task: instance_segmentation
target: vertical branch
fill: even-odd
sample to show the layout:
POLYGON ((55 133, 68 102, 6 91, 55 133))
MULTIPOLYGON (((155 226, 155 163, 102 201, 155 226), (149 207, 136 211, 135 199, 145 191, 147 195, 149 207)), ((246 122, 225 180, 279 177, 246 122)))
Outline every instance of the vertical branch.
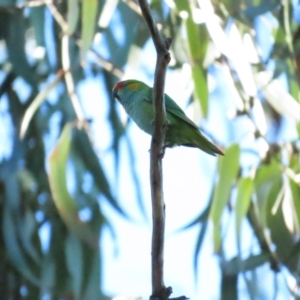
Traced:
POLYGON ((147 0, 139 0, 139 4, 144 18, 148 27, 156 49, 157 55, 155 74, 153 95, 154 115, 154 129, 152 137, 150 155, 150 178, 151 186, 152 208, 152 219, 153 223, 152 236, 152 293, 151 298, 163 300, 168 298, 172 292, 170 288, 166 288, 164 284, 163 273, 163 258, 164 242, 165 220, 165 208, 163 196, 162 160, 164 152, 164 143, 166 128, 166 117, 164 95, 165 78, 167 66, 170 60, 169 48, 173 39, 168 39, 164 40, 161 36, 155 23, 151 15, 150 8, 147 0))

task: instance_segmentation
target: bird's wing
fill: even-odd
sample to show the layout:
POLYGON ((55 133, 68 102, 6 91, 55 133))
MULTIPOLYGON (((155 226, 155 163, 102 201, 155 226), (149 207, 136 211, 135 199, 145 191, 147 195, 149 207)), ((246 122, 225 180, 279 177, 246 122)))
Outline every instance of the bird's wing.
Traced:
MULTIPOLYGON (((175 101, 173 101, 166 93, 165 95, 165 99, 166 111, 176 116, 189 124, 194 128, 198 130, 199 130, 198 126, 186 116, 183 110, 177 105, 175 101)), ((149 88, 149 94, 144 99, 152 103, 152 89, 150 90, 149 88)))

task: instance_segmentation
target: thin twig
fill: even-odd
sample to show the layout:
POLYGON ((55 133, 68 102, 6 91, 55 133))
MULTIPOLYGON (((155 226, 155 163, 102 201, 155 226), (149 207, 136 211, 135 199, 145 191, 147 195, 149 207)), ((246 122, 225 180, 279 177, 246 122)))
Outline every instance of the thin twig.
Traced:
POLYGON ((142 15, 140 7, 136 4, 137 3, 131 0, 128 0, 124 2, 136 13, 141 16, 142 15))
POLYGON ((68 24, 64 19, 63 17, 58 10, 55 5, 51 2, 46 2, 47 6, 50 11, 52 15, 60 26, 62 30, 64 33, 66 32, 68 28, 68 24))
POLYGON ((84 113, 82 108, 78 97, 75 90, 75 86, 74 82, 73 77, 70 70, 70 65, 69 42, 70 37, 66 33, 68 28, 68 24, 63 17, 56 7, 52 2, 46 1, 45 2, 52 15, 57 22, 60 26, 63 32, 61 51, 62 49, 62 66, 64 71, 67 90, 71 101, 76 115, 78 120, 81 125, 86 125, 84 113))
POLYGON ((67 89, 78 120, 80 122, 84 123, 85 119, 83 111, 78 97, 75 91, 75 87, 73 78, 70 69, 70 65, 69 44, 69 36, 65 33, 62 38, 62 63, 63 69, 65 73, 65 80, 67 89))
POLYGON ((97 61, 101 67, 102 66, 106 71, 113 73, 112 74, 119 78, 122 78, 124 74, 124 72, 120 69, 116 67, 110 62, 106 60, 93 48, 89 49, 95 54, 97 61))
POLYGON ((52 3, 52 0, 35 0, 31 1, 25 2, 19 5, 17 5, 18 8, 23 9, 27 7, 37 7, 42 6, 47 4, 52 3))
POLYGON ((150 299, 158 299, 162 300, 168 298, 172 292, 172 288, 166 288, 164 284, 163 273, 163 259, 164 241, 165 219, 165 208, 163 196, 162 160, 164 152, 164 143, 166 128, 166 117, 164 95, 164 89, 166 72, 167 66, 170 60, 169 48, 172 42, 171 39, 164 40, 160 34, 156 25, 151 15, 149 4, 146 0, 139 0, 139 4, 144 18, 148 27, 156 49, 157 55, 153 93, 154 119, 154 129, 151 144, 150 178, 151 186, 153 231, 152 232, 152 294, 150 299))

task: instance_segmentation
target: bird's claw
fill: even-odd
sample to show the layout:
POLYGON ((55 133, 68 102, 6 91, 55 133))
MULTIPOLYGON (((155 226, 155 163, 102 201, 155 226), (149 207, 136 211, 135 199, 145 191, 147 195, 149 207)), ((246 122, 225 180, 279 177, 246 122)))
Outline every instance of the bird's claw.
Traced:
MULTIPOLYGON (((158 156, 159 159, 163 159, 163 158, 165 154, 165 152, 166 146, 163 146, 161 150, 161 152, 158 156)), ((151 152, 151 148, 147 151, 150 153, 151 152)))
MULTIPOLYGON (((167 119, 166 118, 164 126, 169 127, 167 126, 171 124, 171 122, 167 119)), ((155 119, 151 120, 150 124, 152 125, 150 126, 154 126, 154 122, 156 122, 153 120, 155 119)))
POLYGON ((159 159, 163 159, 164 155, 165 155, 165 151, 166 147, 164 145, 161 150, 161 153, 159 155, 159 159))

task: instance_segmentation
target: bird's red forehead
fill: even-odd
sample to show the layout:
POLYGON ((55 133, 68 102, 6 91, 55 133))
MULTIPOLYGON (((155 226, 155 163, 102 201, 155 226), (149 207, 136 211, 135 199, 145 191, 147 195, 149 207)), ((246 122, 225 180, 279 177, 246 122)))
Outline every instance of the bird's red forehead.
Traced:
POLYGON ((123 88, 124 84, 124 81, 120 81, 122 82, 118 82, 115 86, 115 89, 119 90, 119 89, 123 88))
POLYGON ((128 87, 129 90, 136 90, 138 88, 138 84, 135 82, 122 81, 118 83, 117 83, 114 88, 115 90, 119 90, 125 87, 125 86, 128 87))

